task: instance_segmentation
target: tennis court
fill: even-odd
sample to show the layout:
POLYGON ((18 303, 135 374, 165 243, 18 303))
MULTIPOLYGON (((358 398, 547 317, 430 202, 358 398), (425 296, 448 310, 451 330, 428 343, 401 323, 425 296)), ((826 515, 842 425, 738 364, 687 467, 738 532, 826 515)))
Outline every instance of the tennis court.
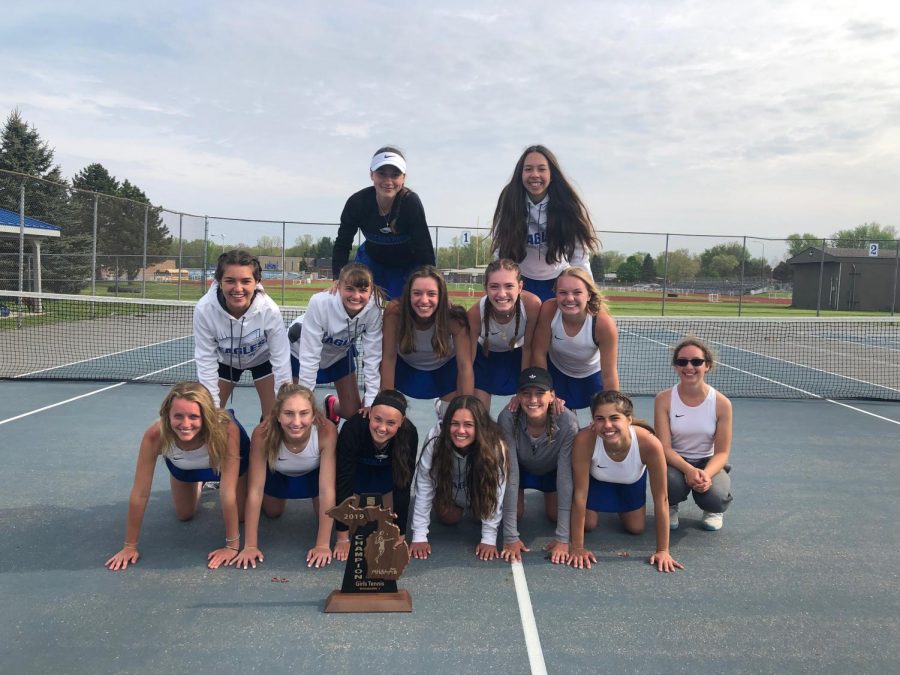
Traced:
MULTIPOLYGON (((362 669, 449 672, 538 672, 542 660, 548 672, 785 672, 894 672, 900 664, 900 574, 892 563, 900 546, 900 477, 897 326, 884 326, 884 332, 828 332, 819 324, 813 337, 748 338, 754 322, 714 339, 723 365, 709 380, 722 389, 746 387, 747 395, 734 397, 733 502, 720 533, 699 530, 700 511, 692 503, 681 507, 681 527, 671 535, 672 553, 687 569, 660 575, 645 562, 655 545, 651 516, 644 535, 625 535, 610 518, 586 539, 601 560, 591 571, 552 566, 539 550, 553 536, 539 495, 529 494, 521 535, 532 550, 517 569, 501 561, 482 563, 473 556, 479 525, 467 521, 454 529, 433 524, 431 559, 411 562, 399 584, 411 592, 415 611, 405 615, 324 615, 324 598, 341 583, 342 565, 309 571, 302 559, 315 538, 315 521, 308 503, 292 503, 279 521, 261 520, 260 542, 267 559, 257 570, 205 569, 205 553, 221 544, 222 525, 216 492, 204 492, 200 512, 192 522, 177 522, 170 503, 167 470, 159 465, 141 535, 141 561, 123 572, 111 573, 102 564, 121 544, 139 437, 154 417, 166 385, 125 383, 164 368, 174 379, 193 376, 189 333, 171 315, 141 343, 107 339, 126 319, 119 316, 95 334, 93 320, 67 323, 51 363, 28 363, 32 370, 76 366, 77 360, 111 376, 106 381, 1 381, 0 415, 4 469, 0 477, 0 521, 6 538, 0 553, 0 589, 7 610, 0 628, 0 661, 5 672, 176 672, 199 670, 344 673, 362 669), (881 365, 870 372, 855 366, 858 354, 881 365), (65 339, 93 348, 71 354, 65 339), (848 384, 869 394, 840 396, 848 384), (137 374, 118 374, 125 363, 137 374)), ((622 382, 660 388, 675 382, 665 363, 673 335, 688 329, 709 340, 710 322, 649 324, 620 320, 622 382)), ((254 390, 239 387, 234 401, 238 418, 251 428, 259 412, 254 390)), ((422 434, 434 421, 431 402, 415 402, 410 415, 422 434)), ((646 391, 635 398, 638 415, 652 419, 652 399, 646 391)), ((3 333, 8 348, 15 347, 25 328, 3 333)))

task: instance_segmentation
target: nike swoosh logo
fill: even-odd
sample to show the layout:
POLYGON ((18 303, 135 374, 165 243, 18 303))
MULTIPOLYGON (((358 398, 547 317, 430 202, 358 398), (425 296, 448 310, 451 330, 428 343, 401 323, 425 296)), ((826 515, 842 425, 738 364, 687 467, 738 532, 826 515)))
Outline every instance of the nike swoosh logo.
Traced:
POLYGON ((684 414, 678 415, 680 414, 675 414, 675 415, 676 418, 680 418, 684 416, 684 414))
POLYGON ((554 339, 558 340, 562 340, 565 339, 561 337, 554 334, 553 337, 554 339))

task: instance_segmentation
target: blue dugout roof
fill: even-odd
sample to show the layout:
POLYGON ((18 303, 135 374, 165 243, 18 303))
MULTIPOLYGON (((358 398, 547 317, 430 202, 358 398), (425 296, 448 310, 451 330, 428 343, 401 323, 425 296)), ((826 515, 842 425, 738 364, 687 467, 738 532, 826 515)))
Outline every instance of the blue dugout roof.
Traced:
MULTIPOLYGON (((14 226, 18 227, 20 224, 20 218, 19 213, 4 208, 0 208, 0 225, 14 226)), ((25 226, 28 228, 45 230, 58 232, 62 230, 60 227, 47 223, 37 219, 25 216, 25 226)))

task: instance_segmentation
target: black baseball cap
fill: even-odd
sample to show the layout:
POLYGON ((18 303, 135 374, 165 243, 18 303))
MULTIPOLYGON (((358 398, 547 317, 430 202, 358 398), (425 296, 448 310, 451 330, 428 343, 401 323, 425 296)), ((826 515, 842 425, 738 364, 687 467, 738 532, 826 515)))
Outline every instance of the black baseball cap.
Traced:
POLYGON ((554 389, 552 378, 549 372, 545 369, 537 367, 529 367, 521 372, 518 381, 518 391, 530 387, 536 387, 545 391, 549 391, 554 389))

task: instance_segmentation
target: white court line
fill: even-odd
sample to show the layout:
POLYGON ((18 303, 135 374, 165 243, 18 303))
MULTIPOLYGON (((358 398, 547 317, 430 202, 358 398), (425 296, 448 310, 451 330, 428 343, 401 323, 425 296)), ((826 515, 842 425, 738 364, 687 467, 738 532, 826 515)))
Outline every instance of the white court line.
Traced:
POLYGON ((29 377, 36 374, 80 364, 126 353, 149 348, 192 337, 191 334, 159 342, 101 355, 67 363, 57 366, 50 367, 37 370, 15 376, 13 379, 29 377))
MULTIPOLYGON (((721 361, 717 361, 718 366, 723 367, 793 390, 804 394, 808 396, 850 409, 900 426, 900 421, 885 417, 857 407, 825 397, 803 389, 730 365, 721 361)), ((746 352, 765 358, 770 358, 781 360, 776 357, 771 357, 748 350, 737 348, 722 342, 710 341, 716 344, 746 352)), ((658 340, 631 333, 636 337, 662 346, 668 348, 669 345, 658 340)), ((881 387, 893 391, 897 391, 887 387, 881 387)))
POLYGON ((534 615, 526 580, 523 566, 520 561, 513 561, 511 564, 521 621, 532 675, 546 675, 547 672, 534 615))
MULTIPOLYGON (((33 410, 4 420, 0 420, 1 425, 39 413, 72 402, 128 384, 126 380, 93 391, 33 410)), ((144 375, 134 378, 135 381, 150 377, 156 374, 191 363, 193 359, 187 361, 148 373, 144 375)))

